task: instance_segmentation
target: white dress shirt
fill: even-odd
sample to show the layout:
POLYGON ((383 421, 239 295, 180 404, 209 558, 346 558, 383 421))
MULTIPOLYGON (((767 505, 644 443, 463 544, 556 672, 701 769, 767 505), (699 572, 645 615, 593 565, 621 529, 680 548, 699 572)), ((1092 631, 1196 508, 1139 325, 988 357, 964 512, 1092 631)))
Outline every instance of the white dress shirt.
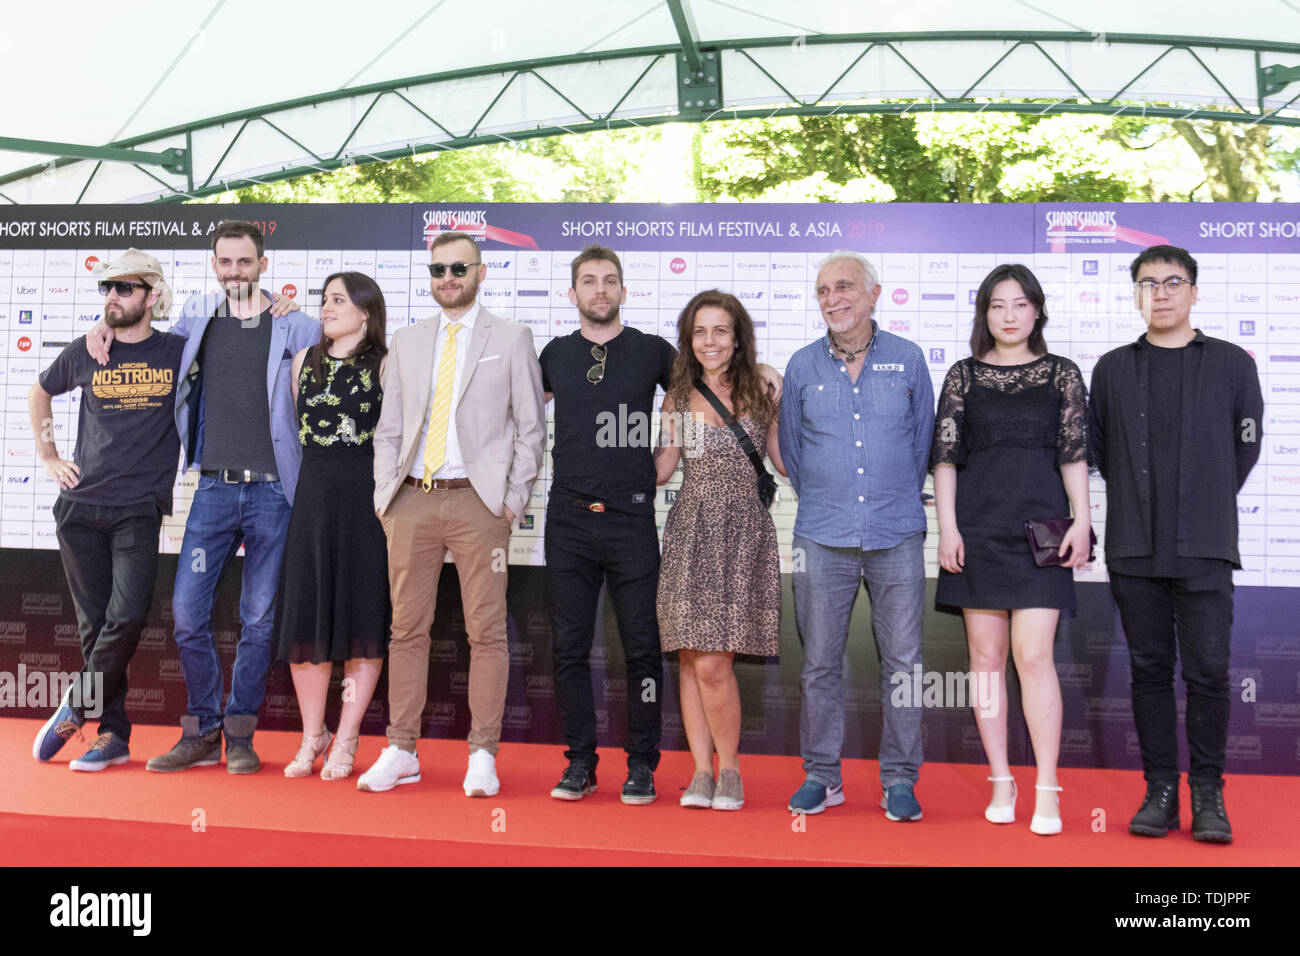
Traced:
MULTIPOLYGON (((448 421, 444 462, 432 477, 436 479, 466 478, 468 474, 464 466, 459 444, 455 416, 457 400, 464 382, 466 359, 469 349, 469 342, 481 307, 476 301, 467 313, 454 321, 462 326, 455 336, 456 354, 451 407, 448 421)), ((416 446, 419 450, 410 473, 412 477, 420 479, 424 477, 424 451, 429 422, 436 393, 438 372, 442 352, 450 336, 447 327, 453 323, 442 313, 432 363, 430 399, 425 418, 416 446)))

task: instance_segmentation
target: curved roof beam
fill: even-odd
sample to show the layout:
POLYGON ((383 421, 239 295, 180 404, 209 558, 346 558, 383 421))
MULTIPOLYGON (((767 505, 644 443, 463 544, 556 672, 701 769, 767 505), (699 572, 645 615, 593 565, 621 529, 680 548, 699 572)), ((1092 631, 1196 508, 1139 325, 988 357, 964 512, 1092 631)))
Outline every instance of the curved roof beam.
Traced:
MULTIPOLYGON (((47 161, 0 176, 0 197, 17 202, 174 201, 351 165, 502 141, 670 122, 845 113, 972 112, 993 111, 1041 114, 1089 113, 1300 126, 1300 44, 1206 37, 1049 31, 924 32, 792 35, 700 42, 686 0, 668 3, 680 42, 494 64, 350 87, 232 112, 98 146, 48 152, 47 161)), ((0 141, 0 150, 13 149, 16 140, 0 141)))

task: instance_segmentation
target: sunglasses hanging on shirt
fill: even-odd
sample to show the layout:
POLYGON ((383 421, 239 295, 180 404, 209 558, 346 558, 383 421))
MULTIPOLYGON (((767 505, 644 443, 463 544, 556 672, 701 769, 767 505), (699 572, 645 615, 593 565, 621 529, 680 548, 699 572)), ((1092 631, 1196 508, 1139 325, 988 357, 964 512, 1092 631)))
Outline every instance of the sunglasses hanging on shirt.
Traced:
POLYGON ((607 357, 607 350, 605 346, 601 345, 593 345, 590 351, 591 356, 598 363, 587 371, 587 379, 591 384, 596 385, 602 381, 604 376, 607 357))

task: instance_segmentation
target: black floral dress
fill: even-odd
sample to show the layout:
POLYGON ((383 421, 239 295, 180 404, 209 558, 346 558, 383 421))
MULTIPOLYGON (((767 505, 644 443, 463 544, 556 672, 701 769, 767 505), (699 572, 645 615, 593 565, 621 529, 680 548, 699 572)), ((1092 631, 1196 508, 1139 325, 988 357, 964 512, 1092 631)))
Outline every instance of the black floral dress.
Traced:
POLYGON ((1039 568, 1032 559, 1023 523, 1028 519, 1070 516, 1069 502, 1060 473, 1060 466, 1086 460, 1085 423, 1086 391, 1080 369, 1069 359, 1049 354, 1024 365, 996 367, 969 357, 955 364, 947 374, 939 399, 930 466, 947 463, 957 467, 956 518, 966 554, 962 573, 954 574, 940 569, 935 602, 940 609, 963 608, 986 609, 1056 608, 1071 614, 1075 608, 1073 571, 1062 567, 1039 568))
POLYGON ((324 356, 322 381, 315 380, 308 360, 300 372, 297 411, 303 459, 282 562, 276 629, 279 659, 295 663, 383 657, 386 653, 391 615, 388 584, 386 538, 374 510, 373 438, 382 402, 377 358, 370 362, 324 356))

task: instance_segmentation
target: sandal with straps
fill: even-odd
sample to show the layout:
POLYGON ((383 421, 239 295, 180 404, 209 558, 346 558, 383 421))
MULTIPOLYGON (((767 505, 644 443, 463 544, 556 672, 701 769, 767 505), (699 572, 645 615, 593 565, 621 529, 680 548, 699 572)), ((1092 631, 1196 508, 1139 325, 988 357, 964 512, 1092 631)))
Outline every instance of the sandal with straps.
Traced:
POLYGON ((304 736, 303 741, 293 759, 284 769, 284 777, 289 778, 301 778, 311 775, 315 760, 323 754, 330 744, 333 736, 323 726, 321 733, 308 737, 304 736), (323 740, 318 747, 315 742, 323 740))
POLYGON ((1013 776, 991 777, 986 778, 991 782, 1011 782, 1011 803, 1007 805, 995 805, 991 803, 987 806, 984 814, 987 821, 996 824, 1010 824, 1015 822, 1015 807, 1017 795, 1017 790, 1015 780, 1013 776))
POLYGON ((320 773, 321 779, 327 781, 344 779, 350 776, 353 771, 354 758, 359 744, 359 735, 348 738, 338 737, 320 773))
MULTIPOLYGON (((1062 823, 1059 813, 1059 796, 1058 799, 1058 816, 1054 818, 1042 816, 1036 813, 1032 817, 1030 828, 1031 832, 1040 835, 1056 835, 1062 831, 1062 823)), ((1058 793, 1062 792, 1063 788, 1059 786, 1050 786, 1038 785, 1034 788, 1038 791, 1054 791, 1058 793)))

